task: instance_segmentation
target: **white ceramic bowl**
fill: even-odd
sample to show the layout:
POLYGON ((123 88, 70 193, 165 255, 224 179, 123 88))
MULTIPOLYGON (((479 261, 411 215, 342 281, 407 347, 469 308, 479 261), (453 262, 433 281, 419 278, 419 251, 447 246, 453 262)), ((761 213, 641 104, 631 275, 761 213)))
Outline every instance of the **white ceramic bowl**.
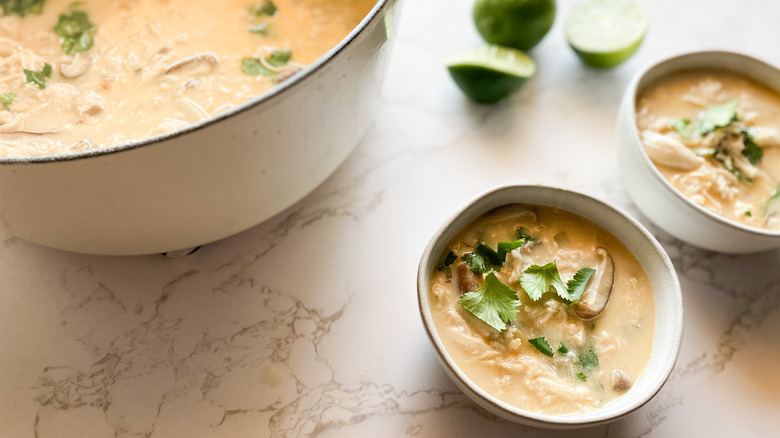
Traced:
POLYGON ((667 255, 650 233, 637 222, 619 210, 591 197, 567 190, 542 186, 502 186, 480 195, 444 224, 431 240, 424 252, 419 265, 417 281, 419 308, 426 331, 447 373, 461 390, 475 402, 487 410, 505 419, 532 426, 550 428, 576 428, 610 422, 631 412, 649 401, 660 389, 669 376, 677 357, 681 340, 683 311, 680 287, 675 271, 667 255), (476 385, 461 371, 448 353, 437 331, 430 311, 429 290, 430 277, 450 240, 461 230, 476 218, 497 207, 515 203, 520 203, 556 207, 579 215, 601 226, 619 239, 636 258, 649 277, 655 300, 655 323, 651 356, 644 372, 629 391, 619 398, 594 411, 578 414, 552 415, 529 411, 508 404, 491 395, 476 385))
POLYGON ((238 233, 282 211, 305 196, 336 170, 366 133, 379 102, 380 90, 402 0, 378 0, 374 8, 344 40, 309 66, 265 94, 195 124, 156 136, 88 152, 38 157, 0 158, 0 225, 14 235, 39 244, 77 252, 118 255, 159 253, 197 246, 238 233))
POLYGON ((637 95, 648 83, 676 71, 694 68, 714 68, 732 71, 752 78, 780 92, 780 70, 766 63, 739 53, 716 51, 707 51, 684 54, 666 59, 652 65, 637 74, 625 91, 619 111, 617 126, 617 151, 621 174, 625 188, 641 212, 658 226, 679 239, 702 248, 727 253, 745 253, 756 252, 780 247, 780 231, 765 230, 746 226, 716 215, 691 201, 669 183, 657 169, 645 152, 640 139, 635 116, 637 95))

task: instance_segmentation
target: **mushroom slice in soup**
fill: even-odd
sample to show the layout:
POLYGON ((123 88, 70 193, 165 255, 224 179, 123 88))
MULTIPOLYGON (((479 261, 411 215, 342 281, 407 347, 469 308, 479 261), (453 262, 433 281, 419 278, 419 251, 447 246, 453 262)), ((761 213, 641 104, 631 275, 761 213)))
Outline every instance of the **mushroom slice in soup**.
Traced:
POLYGON ((599 257, 599 264, 596 273, 591 277, 585 290, 582 295, 580 300, 576 302, 572 306, 575 314, 580 318, 586 320, 594 319, 602 313, 606 306, 610 297, 612 290, 614 278, 614 264, 612 259, 608 252, 603 248, 597 248, 596 252, 599 257))

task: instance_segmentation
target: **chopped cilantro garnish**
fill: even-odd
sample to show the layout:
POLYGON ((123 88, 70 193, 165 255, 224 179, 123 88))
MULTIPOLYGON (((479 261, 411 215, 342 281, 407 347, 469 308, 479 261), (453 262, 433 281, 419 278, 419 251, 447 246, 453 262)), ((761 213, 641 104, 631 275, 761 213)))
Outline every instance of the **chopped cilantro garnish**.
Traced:
POLYGON ((762 160, 764 151, 760 146, 755 143, 752 136, 748 130, 743 130, 744 144, 744 148, 741 153, 747 158, 750 163, 754 165, 758 164, 762 160))
POLYGON ((567 354, 569 350, 568 349, 564 344, 560 343, 558 348, 557 351, 560 354, 567 354))
POLYGON ((675 118, 670 120, 670 125, 680 136, 685 137, 690 137, 691 133, 689 132, 688 127, 692 120, 685 118, 686 119, 675 118))
POLYGON ((275 67, 279 67, 283 66, 287 64, 291 58, 292 54, 292 50, 273 50, 270 55, 268 59, 269 64, 275 67))
POLYGON ((22 17, 29 14, 41 14, 44 6, 45 0, 0 0, 0 6, 2 7, 4 15, 16 14, 22 17))
POLYGON ((457 259, 457 255, 454 252, 450 251, 445 258, 441 261, 437 267, 438 272, 439 271, 443 271, 457 259))
POLYGON ((696 130, 699 135, 705 135, 719 128, 725 127, 737 120, 737 108, 738 102, 737 100, 733 100, 722 105, 708 108, 703 114, 697 123, 696 130))
POLYGON ((461 257, 472 270, 473 273, 478 274, 483 274, 493 270, 497 270, 502 266, 504 261, 496 251, 486 244, 482 242, 478 242, 476 249, 473 252, 465 254, 461 257))
POLYGON ((482 285, 478 290, 466 293, 460 298, 459 302, 466 310, 498 331, 502 331, 507 327, 507 323, 514 319, 518 310, 517 307, 521 303, 517 296, 516 291, 506 285, 497 278, 495 273, 491 272, 486 277, 482 285))
POLYGON ((581 380, 585 381, 590 372, 594 369, 599 367, 599 363, 598 356, 594 348, 591 347, 589 350, 584 353, 580 353, 578 356, 578 361, 582 371, 578 373, 577 376, 581 380))
POLYGON ((521 285, 528 295, 534 301, 536 301, 553 286, 557 293, 562 297, 567 298, 568 294, 562 282, 555 260, 543 266, 537 265, 533 265, 527 268, 525 272, 521 275, 520 280, 521 285))
POLYGON ((15 93, 11 92, 6 92, 8 93, 0 93, 0 102, 6 110, 10 110, 10 106, 11 106, 16 96, 15 93))
POLYGON ((567 282, 567 291, 569 295, 567 299, 570 301, 575 301, 579 299, 584 291, 587 284, 592 275, 596 272, 596 269, 586 267, 578 270, 572 279, 567 282))
POLYGON ((526 240, 523 238, 517 240, 509 242, 499 242, 497 246, 498 251, 497 252, 502 261, 506 261, 506 254, 511 252, 513 250, 519 248, 525 244, 526 240))
POLYGON ((543 266, 533 265, 527 268, 520 278, 521 285, 531 299, 537 302, 552 286, 560 297, 570 302, 578 300, 582 294, 589 279, 596 270, 592 268, 582 268, 576 272, 573 278, 564 286, 562 281, 555 261, 543 266))
POLYGON ((747 211, 743 214, 748 217, 752 217, 752 213, 751 211, 747 211))
POLYGON ((528 242, 536 240, 536 239, 529 234, 526 229, 521 227, 516 230, 516 232, 518 239, 523 239, 528 242))
POLYGON ((94 36, 97 30, 95 26, 89 20, 87 13, 80 11, 72 11, 69 15, 60 13, 58 22, 54 28, 55 33, 62 38, 61 48, 64 53, 71 55, 77 52, 84 52, 90 49, 94 43, 94 36))
POLYGON ((542 353, 550 357, 553 357, 554 353, 551 346, 548 342, 545 337, 536 337, 538 338, 529 339, 528 342, 532 345, 538 350, 542 353))
POLYGON ((251 6, 249 9, 250 13, 256 16, 272 16, 276 14, 277 8, 274 3, 270 0, 266 0, 260 5, 251 6))
POLYGON ((46 78, 50 77, 52 73, 52 67, 50 64, 46 63, 43 68, 40 72, 24 69, 23 70, 26 77, 26 81, 32 83, 36 85, 42 89, 46 87, 46 78))
POLYGON ((274 73, 263 65, 258 59, 254 58, 242 58, 242 71, 246 74, 252 76, 256 76, 261 75, 269 77, 273 77, 274 73))

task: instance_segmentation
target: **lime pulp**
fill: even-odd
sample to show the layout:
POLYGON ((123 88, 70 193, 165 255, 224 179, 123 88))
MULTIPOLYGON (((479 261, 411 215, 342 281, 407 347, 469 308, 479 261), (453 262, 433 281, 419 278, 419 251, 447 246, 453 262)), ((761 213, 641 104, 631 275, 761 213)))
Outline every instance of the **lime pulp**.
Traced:
POLYGON ((467 96, 478 103, 494 103, 510 95, 520 88, 535 72, 536 67, 532 59, 522 52, 511 48, 493 45, 483 47, 458 54, 448 60, 447 67, 454 81, 467 96))
POLYGON ((582 61, 591 66, 601 68, 611 68, 619 65, 635 53, 642 41, 647 30, 648 20, 646 12, 642 5, 636 0, 588 0, 574 8, 568 18, 566 25, 566 33, 568 42, 582 61))

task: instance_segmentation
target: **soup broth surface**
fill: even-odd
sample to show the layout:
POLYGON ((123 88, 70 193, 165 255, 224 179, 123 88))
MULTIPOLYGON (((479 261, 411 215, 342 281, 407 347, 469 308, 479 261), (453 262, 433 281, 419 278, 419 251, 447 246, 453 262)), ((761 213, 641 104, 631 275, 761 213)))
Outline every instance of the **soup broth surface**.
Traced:
MULTIPOLYGON (((626 387, 615 389, 615 373, 620 372, 634 383, 639 379, 649 359, 654 329, 654 299, 648 277, 637 261, 624 245, 604 229, 575 214, 554 208, 519 204, 499 208, 481 217, 461 231, 448 245, 447 250, 458 256, 456 261, 432 275, 429 294, 432 314, 436 329, 449 353, 459 368, 477 385, 500 400, 527 410, 550 414, 568 414, 586 412, 601 407, 630 390, 626 387), (495 274, 505 284, 518 292, 520 303, 516 316, 504 331, 498 331, 465 309, 459 302, 463 295, 459 270, 466 254, 473 252, 477 242, 483 242, 494 248, 501 242, 516 240, 520 227, 534 239, 507 254, 505 263, 495 274), (614 262, 614 282, 607 306, 596 318, 585 320, 574 314, 573 305, 557 296, 552 289, 534 302, 520 285, 520 277, 533 265, 542 266, 554 261, 564 284, 582 267, 599 268, 598 248, 606 251, 614 262), (543 337, 555 353, 550 357, 542 353, 530 340, 543 337)), ((483 284, 483 274, 477 276, 477 285, 483 284)))
POLYGON ((31 156, 88 150, 162 133, 206 118, 261 94, 315 60, 345 37, 369 11, 376 0, 273 0, 273 9, 261 9, 269 3, 265 0, 222 0, 218 2, 199 0, 86 0, 75 3, 71 0, 45 0, 41 13, 0 15, 0 95, 13 96, 12 102, 0 106, 0 156, 31 156), (69 16, 75 11, 83 12, 94 27, 94 42, 88 50, 66 54, 62 44, 64 38, 54 31, 62 14, 69 16), (274 51, 290 55, 288 60, 274 59, 273 71, 258 74, 257 64, 245 73, 244 62, 249 58, 269 60, 274 51), (44 78, 44 89, 29 80, 25 71, 43 72, 47 64, 51 66, 50 76, 44 78))

